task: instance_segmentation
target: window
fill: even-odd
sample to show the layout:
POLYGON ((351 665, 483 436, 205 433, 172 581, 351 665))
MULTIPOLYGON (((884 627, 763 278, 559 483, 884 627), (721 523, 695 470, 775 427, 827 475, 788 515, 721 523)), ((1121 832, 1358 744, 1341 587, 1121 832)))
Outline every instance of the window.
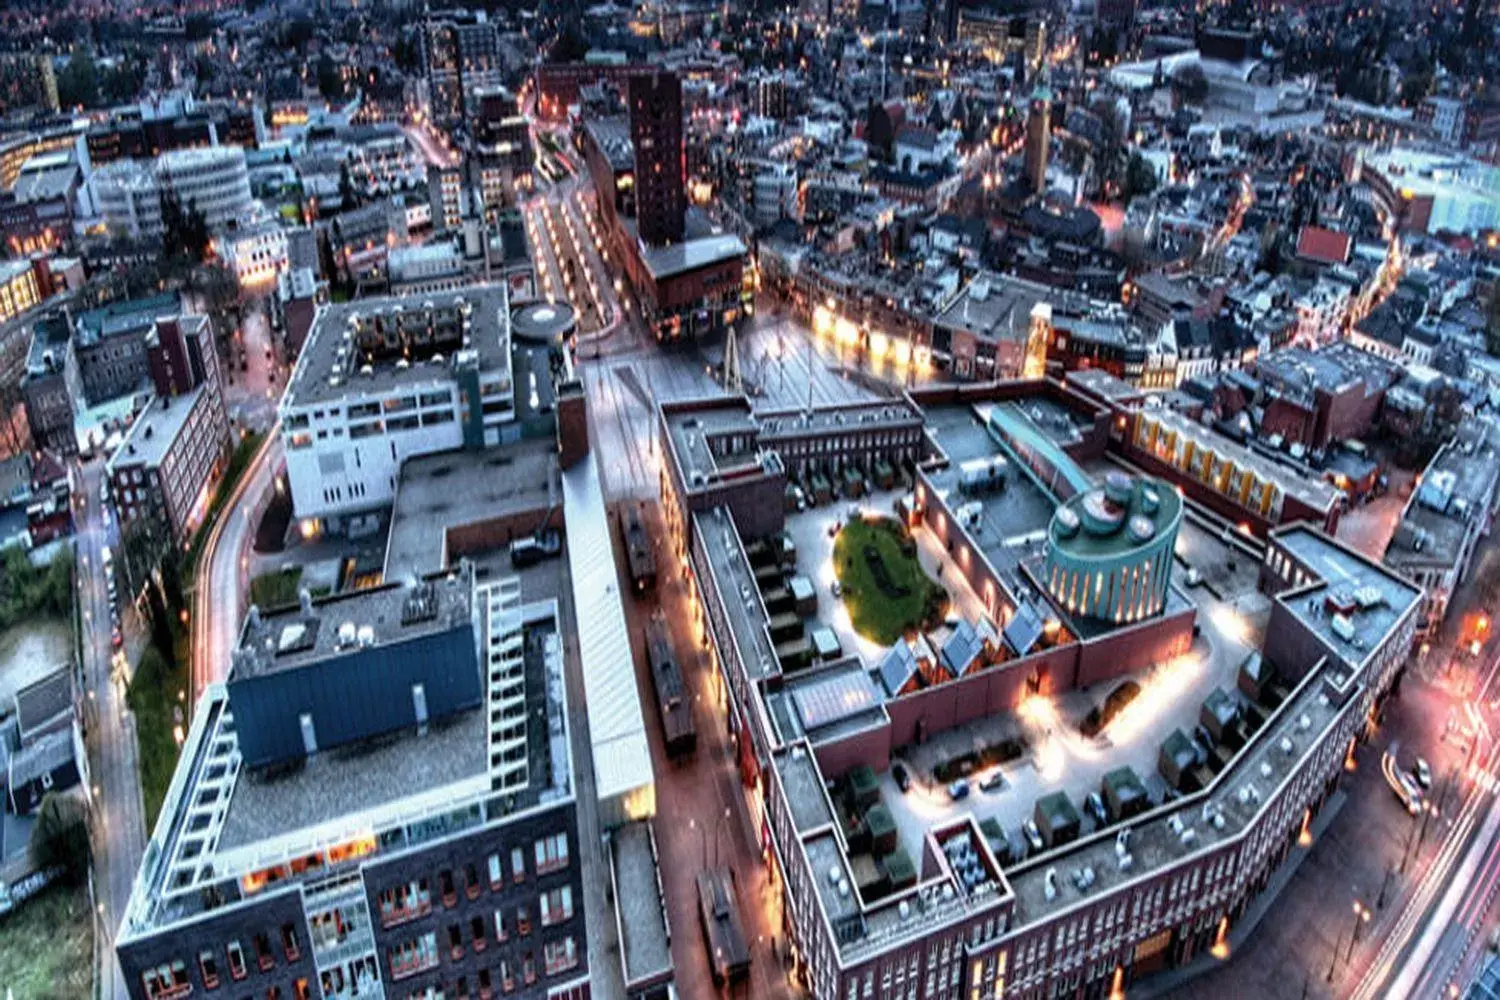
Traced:
POLYGON ((549 941, 544 948, 544 959, 545 967, 547 975, 553 975, 576 967, 578 959, 575 940, 571 935, 556 941, 549 941))
POLYGON ((540 875, 565 868, 569 861, 568 845, 566 831, 546 837, 535 842, 535 857, 537 874, 540 875))
POLYGON ((525 953, 523 961, 523 980, 525 984, 530 985, 534 983, 537 976, 534 958, 534 954, 529 951, 525 953))
POLYGON ((511 865, 513 881, 519 884, 525 880, 525 871, 524 864, 525 858, 524 851, 519 847, 514 847, 511 853, 511 865))
POLYGON ((488 859, 488 873, 491 889, 499 889, 503 881, 503 876, 500 858, 498 854, 491 854, 488 859))
POLYGON ((288 962, 296 962, 300 956, 300 949, 295 927, 290 923, 282 924, 281 933, 281 940, 288 962))
POLYGON ((574 913, 571 886, 563 886, 543 894, 540 898, 540 922, 543 927, 551 926, 571 919, 574 913))
POLYGON ((530 933, 531 927, 529 908, 524 905, 517 907, 516 916, 516 931, 519 936, 524 936, 530 933))
POLYGON ((450 907, 455 905, 457 901, 456 887, 452 871, 445 868, 440 874, 440 887, 444 905, 450 907))
POLYGON ((248 974, 241 945, 238 941, 230 941, 227 946, 228 965, 232 979, 241 981, 248 974))
POLYGON ((477 979, 478 993, 480 1000, 490 1000, 493 995, 491 972, 488 968, 478 970, 477 979))
POLYGON ((478 874, 475 865, 470 863, 465 865, 465 888, 466 894, 470 900, 477 899, 481 890, 481 886, 478 874))
POLYGON ((450 957, 456 961, 463 957, 464 952, 461 929, 459 924, 455 923, 449 925, 447 931, 450 950, 450 957))
POLYGON ((192 987, 187 975, 185 961, 177 960, 168 964, 164 964, 145 971, 142 975, 142 983, 146 996, 152 1000, 168 1000, 168 998, 182 997, 191 993, 192 987))
POLYGON ((390 927, 426 914, 431 910, 431 897, 428 879, 424 878, 384 890, 379 894, 378 901, 382 926, 390 927))
POLYGON ((262 971, 267 971, 274 967, 274 957, 272 953, 270 939, 264 932, 257 932, 254 938, 255 953, 259 967, 262 971))
POLYGON ((199 956, 200 975, 205 987, 209 989, 215 989, 220 983, 216 959, 213 952, 204 950, 199 956))
POLYGON ((293 988, 293 994, 294 1000, 311 1000, 312 995, 308 980, 305 978, 301 978, 295 981, 293 988))
POLYGON ((516 984, 513 965, 509 959, 503 959, 499 965, 502 990, 505 993, 511 993, 515 988, 516 984))
POLYGON ((415 939, 389 949, 388 955, 392 979, 401 979, 436 966, 439 962, 436 939, 436 932, 430 931, 415 939))
POLYGON ((508 936, 505 925, 504 916, 502 911, 498 909, 494 913, 495 938, 497 942, 503 942, 507 940, 508 936))

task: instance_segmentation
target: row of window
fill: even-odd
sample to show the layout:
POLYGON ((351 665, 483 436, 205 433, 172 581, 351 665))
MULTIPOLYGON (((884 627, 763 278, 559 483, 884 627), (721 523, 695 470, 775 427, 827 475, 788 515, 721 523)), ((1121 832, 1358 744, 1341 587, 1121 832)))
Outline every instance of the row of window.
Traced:
MULTIPOLYGON (((231 940, 225 947, 225 965, 221 968, 218 952, 209 948, 202 951, 198 955, 199 975, 205 989, 212 990, 220 986, 225 972, 232 981, 243 981, 250 973, 249 957, 238 940, 231 940)), ((145 995, 152 1000, 170 1000, 188 995, 193 991, 185 960, 178 959, 149 969, 142 973, 142 982, 145 995)), ((271 934, 259 932, 252 937, 253 959, 260 972, 268 972, 275 968, 277 959, 271 934)), ((295 924, 282 924, 277 942, 288 963, 293 963, 301 959, 301 947, 295 924)), ((306 984, 302 981, 296 1000, 306 1000, 306 984)))
MULTIPOLYGON (((390 927, 432 912, 432 893, 428 878, 422 877, 410 882, 390 887, 378 893, 377 903, 382 926, 390 927)), ((486 883, 475 863, 467 863, 459 874, 452 869, 444 869, 438 875, 438 892, 445 907, 456 906, 460 888, 469 900, 478 899, 486 883)), ((537 878, 566 869, 571 861, 566 831, 535 840, 532 851, 532 871, 537 878)), ((489 854, 485 864, 485 876, 490 890, 498 891, 505 886, 506 874, 501 853, 489 854)), ((508 866, 511 884, 521 884, 527 880, 527 852, 522 846, 511 847, 508 866)), ((571 916, 571 890, 564 888, 568 894, 568 915, 571 916)))
MULTIPOLYGON (((409 941, 388 949, 387 957, 392 981, 399 981, 436 968, 441 962, 437 932, 429 931, 409 941)), ((530 986, 538 979, 535 952, 529 949, 519 956, 505 955, 498 960, 494 977, 489 968, 480 969, 476 977, 477 995, 487 1000, 493 995, 492 979, 498 979, 501 993, 511 993, 519 983, 530 986)), ((555 975, 574 969, 579 963, 576 939, 572 934, 544 941, 542 969, 547 976, 555 975)), ((455 962, 463 959, 462 930, 456 924, 449 927, 450 959, 455 962)), ((483 951, 483 919, 477 917, 475 953, 483 951)), ((454 995, 463 1000, 469 997, 466 978, 460 978, 454 995)), ((496 910, 495 919, 498 928, 501 923, 501 913, 496 910)))
MULTIPOLYGON (((405 1000, 489 1000, 498 994, 511 994, 518 986, 534 984, 539 977, 534 952, 527 951, 519 960, 502 959, 493 970, 489 968, 480 969, 474 976, 472 988, 468 976, 461 976, 450 986, 441 985, 424 987, 407 994, 405 1000)), ((579 963, 578 944, 572 935, 545 943, 543 948, 542 969, 545 975, 556 975, 576 968, 579 963)))

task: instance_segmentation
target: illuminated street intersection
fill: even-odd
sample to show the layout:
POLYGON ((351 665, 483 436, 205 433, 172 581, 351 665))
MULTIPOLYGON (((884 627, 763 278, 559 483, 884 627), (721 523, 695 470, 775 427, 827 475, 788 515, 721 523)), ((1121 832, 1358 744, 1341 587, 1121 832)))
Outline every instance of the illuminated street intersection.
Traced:
POLYGON ((757 411, 736 397, 661 404, 662 509, 672 553, 690 569, 690 604, 724 689, 723 725, 735 736, 739 782, 773 888, 764 906, 793 946, 793 979, 818 997, 955 985, 959 996, 1113 996, 1160 973, 1227 955, 1250 911, 1304 854, 1358 744, 1370 734, 1410 649, 1422 591, 1308 523, 1228 525, 1204 512, 1199 483, 1156 479, 1129 462, 1132 412, 1058 382, 914 390, 899 399, 790 411, 757 411), (868 601, 898 603, 909 595, 911 558, 942 595, 894 642, 880 643, 861 623, 868 601), (879 545, 839 546, 841 531, 857 520, 900 539, 899 560, 879 545))

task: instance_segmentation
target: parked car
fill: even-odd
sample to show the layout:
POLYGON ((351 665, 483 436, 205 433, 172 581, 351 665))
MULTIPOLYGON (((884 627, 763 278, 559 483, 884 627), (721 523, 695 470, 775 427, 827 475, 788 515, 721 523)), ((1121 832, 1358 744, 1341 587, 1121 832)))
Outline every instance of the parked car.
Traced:
POLYGON ((1108 825, 1109 819, 1102 798, 1096 790, 1088 794, 1085 799, 1086 810, 1093 816, 1097 824, 1102 827, 1108 825))
POLYGON ((830 586, 831 595, 835 598, 841 598, 842 594, 842 589, 841 582, 835 579, 830 586))
POLYGON ((1006 783, 1002 772, 997 768, 988 775, 981 781, 979 786, 981 790, 987 793, 994 792, 1003 789, 1006 783))
POLYGON ((971 789, 968 780, 960 778, 951 783, 948 788, 948 792, 952 801, 959 801, 968 797, 971 789))
POLYGON ((1034 820, 1028 819, 1022 823, 1022 832, 1033 853, 1041 852, 1045 846, 1037 826, 1034 820))

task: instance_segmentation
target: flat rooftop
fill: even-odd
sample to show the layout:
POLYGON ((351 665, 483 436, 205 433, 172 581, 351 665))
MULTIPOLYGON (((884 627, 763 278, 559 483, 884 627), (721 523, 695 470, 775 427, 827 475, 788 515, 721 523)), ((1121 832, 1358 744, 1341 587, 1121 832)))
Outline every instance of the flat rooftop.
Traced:
POLYGON ((611 866, 615 886, 614 899, 617 907, 624 976, 627 985, 669 977, 673 970, 669 929, 662 893, 655 841, 649 821, 627 823, 611 833, 611 866))
POLYGON ((140 463, 152 468, 159 465, 174 445, 207 387, 199 386, 189 392, 175 398, 155 397, 138 415, 121 443, 110 458, 109 464, 111 469, 119 465, 131 465, 140 463))
POLYGON ((318 663, 361 646, 347 635, 347 625, 370 630, 368 645, 381 646, 472 625, 472 576, 462 573, 443 573, 426 577, 416 589, 400 581, 313 600, 306 613, 298 604, 272 610, 261 609, 258 616, 246 618, 233 658, 230 679, 267 675, 318 663))
POLYGON ((246 769, 233 790, 218 846, 223 851, 250 845, 281 832, 315 825, 387 804, 420 789, 439 788, 486 774, 488 763, 486 709, 480 707, 431 723, 424 735, 408 730, 387 738, 326 750, 306 759, 291 773, 264 774, 246 769))
POLYGON ((832 824, 834 818, 820 773, 812 756, 799 746, 776 754, 774 761, 791 808, 793 823, 799 833, 806 833, 832 824))
POLYGON ((1018 583, 1020 563, 1039 554, 1057 506, 1056 499, 1040 486, 1007 449, 998 442, 981 415, 969 406, 955 405, 929 409, 927 426, 938 446, 950 459, 947 467, 926 473, 934 488, 946 496, 951 508, 966 502, 960 491, 961 463, 978 457, 1001 456, 1011 459, 1006 485, 975 498, 982 506, 978 521, 966 530, 998 573, 1018 583))
POLYGON ((954 299, 951 304, 937 315, 936 322, 942 326, 967 332, 991 342, 1005 341, 1023 344, 1029 334, 1032 310, 1039 304, 1050 303, 1063 293, 1035 282, 981 270, 954 299))
POLYGON ((754 434, 756 426, 750 405, 741 397, 732 397, 721 405, 698 409, 675 409, 664 414, 669 439, 690 488, 695 477, 710 481, 725 472, 760 466, 756 449, 742 447, 732 450, 728 447, 731 438, 754 434))
POLYGON ((1321 735, 1345 711, 1354 711, 1358 702, 1330 697, 1323 670, 1311 671, 1296 692, 1236 756, 1207 790, 1153 810, 1141 818, 1040 855, 1006 873, 1015 897, 1015 927, 1034 923, 1135 880, 1149 877, 1155 870, 1190 855, 1206 852, 1239 836, 1314 748, 1321 735), (1130 829, 1127 849, 1133 864, 1122 870, 1115 843, 1120 828, 1130 829), (1086 867, 1093 869, 1096 881, 1089 889, 1079 890, 1070 874, 1086 867), (1046 871, 1055 869, 1055 895, 1048 899, 1046 871), (1173 820, 1194 832, 1187 841, 1174 829, 1173 820), (1210 819, 1215 813, 1223 818, 1221 824, 1210 819))
POLYGON ((789 678, 782 689, 765 695, 766 706, 784 743, 805 736, 814 743, 840 739, 889 720, 884 708, 885 695, 860 657, 856 655, 846 658, 826 667, 802 671, 789 678))
POLYGON ((702 540, 733 636, 749 677, 754 681, 781 674, 779 661, 767 630, 768 614, 732 518, 723 506, 694 516, 694 536, 702 540))
POLYGON ((1322 480, 1307 478, 1265 455, 1251 449, 1176 411, 1157 408, 1141 412, 1163 426, 1193 441, 1198 446, 1212 450, 1215 454, 1229 458, 1243 468, 1253 469, 1260 479, 1273 484, 1285 495, 1295 497, 1315 510, 1324 511, 1332 509, 1342 492, 1322 480))
POLYGON ((738 236, 730 233, 686 238, 681 242, 664 246, 642 245, 642 259, 655 280, 661 281, 728 261, 743 258, 748 252, 745 244, 738 236))
POLYGON ((122 935, 145 933, 204 912, 209 887, 218 887, 232 902, 243 877, 322 851, 329 845, 374 835, 377 853, 386 849, 386 834, 399 851, 404 829, 425 818, 451 815, 469 806, 477 824, 500 823, 512 814, 566 798, 573 792, 562 644, 555 604, 549 601, 522 605, 514 579, 477 587, 475 592, 486 613, 478 632, 482 662, 489 663, 491 644, 499 644, 507 657, 519 654, 526 747, 520 780, 510 773, 513 763, 494 760, 489 715, 500 709, 489 703, 436 720, 422 729, 409 728, 319 752, 288 767, 253 770, 238 765, 235 728, 224 686, 211 685, 194 719, 172 787, 153 836, 155 863, 143 869, 134 888, 122 935), (511 636, 521 637, 520 649, 512 653, 511 636), (506 793, 503 804, 494 795, 501 786, 506 793))
POLYGON ((371 298, 320 306, 280 405, 284 408, 308 406, 387 393, 401 386, 452 380, 455 365, 475 363, 482 374, 500 372, 508 384, 511 366, 508 288, 503 284, 484 284, 451 291, 371 298))
POLYGON ((402 464, 391 519, 384 569, 385 579, 394 581, 443 569, 447 551, 447 535, 451 529, 534 510, 546 510, 562 502, 555 446, 550 439, 534 439, 482 450, 463 449, 413 458, 402 464))
POLYGON ((1326 645, 1352 666, 1360 664, 1371 651, 1378 649, 1414 602, 1422 596, 1420 590, 1383 567, 1343 547, 1299 522, 1274 534, 1273 539, 1321 579, 1294 598, 1283 601, 1288 610, 1326 645), (1346 642, 1333 631, 1333 615, 1324 608, 1324 599, 1331 591, 1359 601, 1360 607, 1348 616, 1354 627, 1354 641, 1346 642))
POLYGON ((1444 447, 1429 465, 1403 513, 1402 521, 1385 553, 1385 562, 1396 569, 1452 566, 1456 562, 1473 517, 1481 517, 1494 501, 1500 469, 1500 426, 1487 419, 1472 418, 1461 424, 1454 440, 1444 447))

